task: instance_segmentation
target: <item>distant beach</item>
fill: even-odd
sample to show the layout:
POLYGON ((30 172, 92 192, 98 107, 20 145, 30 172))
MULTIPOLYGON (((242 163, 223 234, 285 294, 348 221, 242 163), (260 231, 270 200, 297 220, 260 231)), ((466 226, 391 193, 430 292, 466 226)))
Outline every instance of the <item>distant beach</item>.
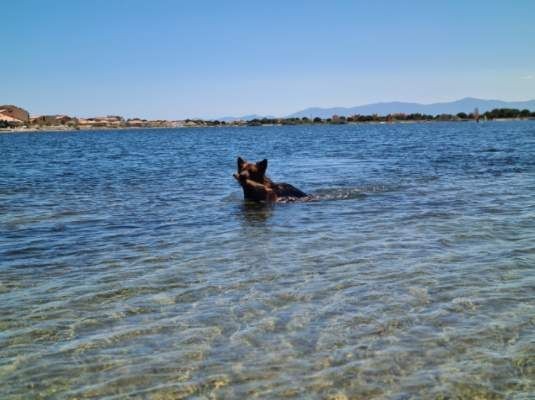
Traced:
POLYGON ((256 117, 248 120, 236 119, 231 121, 219 120, 190 119, 180 120, 149 120, 137 118, 131 119, 126 119, 120 116, 113 116, 86 118, 80 118, 63 115, 45 115, 32 117, 25 109, 11 105, 0 106, 0 131, 9 132, 69 131, 89 130, 124 129, 188 128, 209 127, 239 127, 301 125, 330 125, 384 123, 449 122, 461 122, 487 120, 522 120, 535 119, 535 113, 528 110, 510 109, 494 109, 480 114, 477 109, 470 113, 460 112, 456 114, 443 114, 430 115, 418 113, 396 113, 384 115, 333 115, 329 118, 311 117, 289 117, 285 118, 265 117, 256 117))

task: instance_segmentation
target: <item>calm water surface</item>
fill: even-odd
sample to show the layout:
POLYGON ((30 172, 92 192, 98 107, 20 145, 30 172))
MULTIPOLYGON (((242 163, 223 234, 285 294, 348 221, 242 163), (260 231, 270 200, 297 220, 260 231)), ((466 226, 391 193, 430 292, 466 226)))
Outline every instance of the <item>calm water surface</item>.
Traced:
POLYGON ((459 399, 533 399, 535 391, 535 122, 397 124, 393 125, 323 126, 8 134, 0 136, 0 399, 50 398, 136 398, 143 399, 206 398, 459 399), (316 196, 315 202, 261 206, 243 203, 241 190, 232 177, 237 155, 253 160, 269 158, 268 174, 277 181, 286 181, 316 196))

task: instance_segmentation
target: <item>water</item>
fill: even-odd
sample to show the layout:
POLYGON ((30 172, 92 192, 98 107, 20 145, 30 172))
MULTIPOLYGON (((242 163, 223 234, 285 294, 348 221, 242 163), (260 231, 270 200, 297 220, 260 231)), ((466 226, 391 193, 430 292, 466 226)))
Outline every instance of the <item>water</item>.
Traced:
POLYGON ((0 136, 0 399, 50 398, 69 399, 130 397, 144 399, 188 398, 477 399, 534 399, 535 387, 535 122, 526 122, 320 126, 10 134, 0 136), (266 206, 243 203, 241 190, 233 178, 237 154, 252 160, 269 159, 268 175, 315 195, 317 201, 266 206))

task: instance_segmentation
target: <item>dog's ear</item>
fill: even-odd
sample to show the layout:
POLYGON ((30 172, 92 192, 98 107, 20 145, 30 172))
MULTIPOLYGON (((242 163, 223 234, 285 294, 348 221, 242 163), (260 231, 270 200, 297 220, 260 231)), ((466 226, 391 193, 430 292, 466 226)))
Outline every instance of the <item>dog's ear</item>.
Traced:
POLYGON ((243 166, 246 162, 245 160, 244 160, 240 157, 238 157, 237 160, 237 164, 238 170, 241 170, 243 166))
POLYGON ((256 165, 260 173, 261 172, 263 174, 266 172, 268 164, 268 160, 266 159, 265 159, 261 161, 256 163, 256 165))

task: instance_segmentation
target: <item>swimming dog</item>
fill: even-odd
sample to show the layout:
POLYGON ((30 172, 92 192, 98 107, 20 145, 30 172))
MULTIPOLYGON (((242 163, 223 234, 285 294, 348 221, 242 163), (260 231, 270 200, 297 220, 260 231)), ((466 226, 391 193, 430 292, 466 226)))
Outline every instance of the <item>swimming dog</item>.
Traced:
POLYGON ((248 162, 238 156, 237 163, 237 173, 232 174, 242 187, 245 199, 260 202, 280 202, 293 201, 297 199, 309 196, 300 190, 289 184, 285 183, 275 183, 265 175, 267 169, 268 163, 267 159, 254 163, 248 162))

